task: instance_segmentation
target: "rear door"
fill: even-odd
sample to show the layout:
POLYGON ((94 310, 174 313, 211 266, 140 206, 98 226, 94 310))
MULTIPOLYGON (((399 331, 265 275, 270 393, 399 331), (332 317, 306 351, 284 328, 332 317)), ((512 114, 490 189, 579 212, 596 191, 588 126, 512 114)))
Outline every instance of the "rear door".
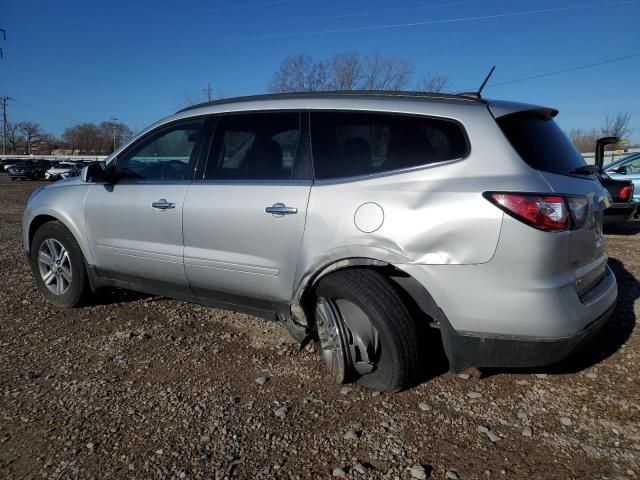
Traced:
POLYGON ((182 213, 184 201, 193 173, 193 167, 202 125, 201 120, 189 120, 163 127, 145 136, 116 158, 116 183, 94 184, 88 193, 86 204, 86 225, 90 246, 96 267, 102 275, 119 280, 136 283, 141 282, 156 288, 161 288, 170 293, 189 293, 183 259, 182 213))
MULTIPOLYGON (((581 276, 581 268, 600 258, 601 264, 596 268, 603 273, 606 260, 604 253, 604 237, 602 229, 603 215, 608 205, 608 196, 606 191, 593 175, 578 175, 570 172, 586 164, 583 158, 552 118, 555 112, 544 110, 531 110, 508 115, 497 119, 499 126, 519 155, 528 165, 537 170, 556 193, 585 196, 589 201, 588 218, 584 227, 570 232, 571 242, 569 266, 581 276)), ((594 274, 589 272, 590 278, 594 274)))
POLYGON ((218 120, 205 167, 198 173, 187 194, 184 209, 184 252, 186 273, 192 290, 201 298, 241 305, 258 298, 270 302, 288 302, 291 298, 293 281, 305 225, 307 206, 312 181, 297 173, 308 159, 308 143, 302 133, 301 116, 298 112, 274 112, 270 113, 249 113, 221 115, 218 120))

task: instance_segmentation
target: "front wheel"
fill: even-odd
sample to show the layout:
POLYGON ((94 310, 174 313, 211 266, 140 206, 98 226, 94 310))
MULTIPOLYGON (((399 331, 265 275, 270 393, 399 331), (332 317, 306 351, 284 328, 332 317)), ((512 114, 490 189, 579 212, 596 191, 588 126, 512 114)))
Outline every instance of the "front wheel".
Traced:
POLYGON ((87 275, 83 255, 74 237, 62 223, 57 221, 44 223, 36 232, 31 245, 31 267, 38 288, 45 298, 52 304, 63 307, 73 307, 79 305, 87 290, 87 275))
POLYGON ((407 387, 413 381, 419 366, 418 334, 415 323, 399 293, 391 282, 381 274, 373 270, 353 268, 335 272, 321 279, 316 289, 316 301, 314 314, 317 336, 316 347, 335 381, 339 383, 354 381, 366 387, 382 392, 395 392, 407 387))

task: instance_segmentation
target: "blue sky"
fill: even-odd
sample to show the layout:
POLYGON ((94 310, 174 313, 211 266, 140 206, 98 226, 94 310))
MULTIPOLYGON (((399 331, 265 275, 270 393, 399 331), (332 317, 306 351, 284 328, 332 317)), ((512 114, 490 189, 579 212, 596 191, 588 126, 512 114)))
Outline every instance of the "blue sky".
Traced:
POLYGON ((604 65, 505 85, 501 83, 640 53, 640 0, 539 0, 399 0, 392 2, 377 0, 322 1, 298 0, 111 0, 107 2, 84 0, 0 0, 0 27, 6 29, 7 41, 0 40, 5 59, 0 60, 0 94, 14 98, 9 105, 9 121, 34 120, 56 135, 77 122, 100 122, 114 115, 137 131, 184 105, 186 96, 199 97, 209 81, 218 94, 233 96, 265 92, 272 75, 284 57, 304 53, 320 59, 341 52, 379 53, 405 57, 412 61, 417 75, 430 72, 449 76, 455 91, 477 87, 492 64, 498 67, 485 92, 486 97, 511 99, 554 106, 561 110, 558 121, 564 129, 601 127, 607 114, 629 111, 636 131, 632 139, 640 142, 640 55, 604 65))

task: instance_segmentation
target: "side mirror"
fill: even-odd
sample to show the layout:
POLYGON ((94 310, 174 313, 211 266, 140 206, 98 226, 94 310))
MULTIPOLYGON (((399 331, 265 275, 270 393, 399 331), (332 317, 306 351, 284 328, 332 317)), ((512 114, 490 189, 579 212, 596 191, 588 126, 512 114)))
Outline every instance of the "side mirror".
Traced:
POLYGON ((81 178, 83 182, 91 183, 96 182, 102 182, 113 183, 113 169, 106 165, 102 162, 92 162, 82 169, 81 174, 81 178))
POLYGON ((628 171, 626 166, 621 166, 614 170, 617 174, 627 175, 628 171))

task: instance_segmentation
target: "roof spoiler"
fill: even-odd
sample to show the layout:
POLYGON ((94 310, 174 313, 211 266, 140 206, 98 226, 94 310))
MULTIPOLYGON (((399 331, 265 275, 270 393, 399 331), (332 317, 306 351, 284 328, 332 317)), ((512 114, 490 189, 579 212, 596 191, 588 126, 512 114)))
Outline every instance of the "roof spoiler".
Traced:
POLYGON ((621 138, 614 136, 606 136, 608 137, 603 137, 596 140, 595 155, 595 165, 600 169, 602 169, 604 161, 604 152, 605 146, 618 143, 621 138))

